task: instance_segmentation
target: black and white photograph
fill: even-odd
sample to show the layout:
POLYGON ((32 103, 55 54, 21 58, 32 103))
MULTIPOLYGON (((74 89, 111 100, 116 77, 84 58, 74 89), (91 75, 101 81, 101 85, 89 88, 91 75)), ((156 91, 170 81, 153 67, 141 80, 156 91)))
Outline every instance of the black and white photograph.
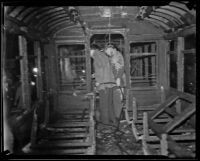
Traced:
POLYGON ((116 3, 109 5, 98 5, 95 1, 90 5, 75 4, 64 2, 55 4, 47 3, 21 3, 1 2, 1 95, 1 138, 2 142, 0 154, 6 158, 55 158, 60 157, 68 159, 73 155, 83 159, 92 157, 97 158, 114 158, 123 157, 131 159, 138 158, 183 159, 187 158, 192 159, 197 159, 196 146, 196 1, 169 1, 157 3, 127 3, 123 5, 116 3))

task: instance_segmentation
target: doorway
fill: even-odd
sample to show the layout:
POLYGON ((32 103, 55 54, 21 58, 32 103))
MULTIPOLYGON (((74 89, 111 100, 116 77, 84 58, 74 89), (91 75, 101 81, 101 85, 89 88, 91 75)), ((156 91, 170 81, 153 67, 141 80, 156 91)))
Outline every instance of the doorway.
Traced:
POLYGON ((58 106, 57 110, 60 112, 68 111, 72 108, 77 108, 75 109, 84 108, 89 108, 88 104, 83 102, 83 97, 85 92, 86 94, 87 90, 87 86, 86 69, 86 59, 85 44, 63 44, 57 46, 58 56, 58 71, 59 91, 58 102, 58 106))
MULTIPOLYGON (((104 33, 101 34, 93 34, 90 39, 90 44, 96 44, 103 50, 105 49, 107 44, 111 44, 115 46, 117 49, 117 50, 121 52, 124 58, 125 61, 125 53, 124 36, 121 34, 117 34, 111 33, 113 34, 108 33, 104 34, 104 33)), ((94 70, 93 59, 91 59, 91 75, 93 75, 95 71, 94 70)), ((92 90, 94 89, 95 79, 92 77, 91 76, 92 80, 91 82, 92 86, 92 90)))

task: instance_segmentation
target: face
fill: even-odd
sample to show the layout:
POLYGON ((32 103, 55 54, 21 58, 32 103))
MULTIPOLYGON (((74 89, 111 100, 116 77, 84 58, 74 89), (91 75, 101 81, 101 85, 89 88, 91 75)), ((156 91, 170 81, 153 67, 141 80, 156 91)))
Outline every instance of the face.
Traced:
POLYGON ((112 56, 113 56, 113 50, 114 52, 113 48, 110 48, 110 47, 105 50, 105 51, 107 55, 112 56))

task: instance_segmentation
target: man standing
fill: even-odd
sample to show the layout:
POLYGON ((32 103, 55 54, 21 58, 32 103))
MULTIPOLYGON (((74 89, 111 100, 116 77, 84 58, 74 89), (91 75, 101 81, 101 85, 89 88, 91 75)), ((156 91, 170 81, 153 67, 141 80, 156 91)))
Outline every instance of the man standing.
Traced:
POLYGON ((115 122, 116 124, 119 120, 120 115, 122 107, 122 102, 121 104, 122 98, 122 87, 125 86, 125 81, 124 64, 124 59, 122 55, 114 46, 110 45, 108 45, 105 51, 108 56, 110 57, 110 61, 112 68, 113 73, 115 78, 116 83, 118 87, 114 87, 113 90, 113 94, 112 92, 113 98, 113 109, 115 117, 115 122))
POLYGON ((112 87, 116 86, 115 85, 115 81, 111 66, 108 57, 104 52, 100 51, 100 49, 97 45, 93 44, 92 46, 91 44, 91 49, 90 54, 93 59, 94 59, 94 64, 93 62, 95 73, 95 77, 97 89, 99 92, 100 100, 100 104, 99 109, 97 109, 100 113, 100 120, 97 120, 105 124, 109 124, 112 123, 113 119, 112 116, 113 116, 111 111, 110 109, 112 105, 112 98, 109 98, 110 94, 111 91, 112 93, 112 87))

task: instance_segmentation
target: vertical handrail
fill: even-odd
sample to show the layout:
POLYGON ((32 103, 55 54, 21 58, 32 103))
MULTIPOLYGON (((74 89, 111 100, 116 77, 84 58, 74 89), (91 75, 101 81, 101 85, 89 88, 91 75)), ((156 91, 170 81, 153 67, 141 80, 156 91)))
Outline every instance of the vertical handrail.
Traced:
POLYGON ((45 98, 46 102, 45 107, 45 113, 44 126, 46 127, 49 122, 49 117, 50 113, 49 108, 49 93, 46 93, 45 96, 46 100, 45 98))
POLYGON ((95 154, 96 141, 95 136, 96 136, 95 133, 96 133, 95 130, 95 122, 94 118, 95 104, 95 94, 93 93, 89 95, 90 103, 90 108, 89 112, 90 110, 89 123, 90 127, 89 128, 89 135, 90 133, 89 137, 89 141, 91 145, 91 146, 88 150, 88 154, 91 155, 95 154))
POLYGON ((37 112, 38 104, 37 102, 36 107, 34 107, 33 116, 32 126, 31 133, 31 146, 34 146, 36 143, 37 138, 38 124, 38 119, 37 112))

